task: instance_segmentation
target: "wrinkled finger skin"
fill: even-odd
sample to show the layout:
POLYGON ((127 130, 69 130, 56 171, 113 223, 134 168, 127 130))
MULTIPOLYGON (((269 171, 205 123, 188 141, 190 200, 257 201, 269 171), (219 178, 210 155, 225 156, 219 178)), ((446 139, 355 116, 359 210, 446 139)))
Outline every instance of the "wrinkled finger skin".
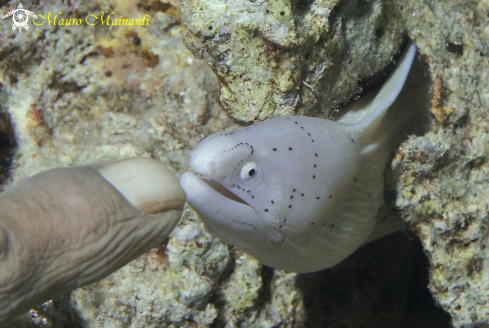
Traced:
POLYGON ((162 214, 145 215, 132 205, 92 167, 78 167, 76 168, 62 168, 44 172, 22 181, 0 195, 0 320, 8 319, 53 297, 101 279, 150 249, 160 244, 168 235, 177 223, 181 215, 182 208, 170 210, 162 214))

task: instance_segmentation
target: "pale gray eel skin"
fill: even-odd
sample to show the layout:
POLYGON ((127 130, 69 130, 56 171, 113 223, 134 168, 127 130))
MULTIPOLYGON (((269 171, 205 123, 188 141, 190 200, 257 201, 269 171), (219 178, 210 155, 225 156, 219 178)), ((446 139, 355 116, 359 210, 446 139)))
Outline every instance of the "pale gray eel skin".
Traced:
POLYGON ((203 222, 207 232, 220 239, 239 248, 265 265, 294 272, 313 272, 332 267, 347 257, 368 240, 375 231, 377 214, 383 203, 384 180, 383 173, 395 150, 408 134, 419 133, 428 123, 429 94, 419 62, 413 65, 417 48, 411 44, 407 48, 394 71, 379 91, 352 105, 338 121, 298 116, 270 119, 232 133, 218 132, 204 139, 191 153, 190 168, 209 179, 201 179, 189 171, 183 174, 180 182, 187 195, 187 201, 203 222))

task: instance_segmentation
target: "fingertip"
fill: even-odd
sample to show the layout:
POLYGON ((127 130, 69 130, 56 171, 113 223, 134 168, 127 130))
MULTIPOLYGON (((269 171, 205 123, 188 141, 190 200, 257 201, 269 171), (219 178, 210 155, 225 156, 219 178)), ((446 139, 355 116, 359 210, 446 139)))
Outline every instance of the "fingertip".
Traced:
POLYGON ((127 199, 131 204, 139 209, 145 214, 154 214, 174 210, 182 211, 186 198, 185 193, 181 187, 178 180, 164 165, 157 161, 149 158, 138 157, 126 159, 103 166, 98 168, 99 173, 127 199))

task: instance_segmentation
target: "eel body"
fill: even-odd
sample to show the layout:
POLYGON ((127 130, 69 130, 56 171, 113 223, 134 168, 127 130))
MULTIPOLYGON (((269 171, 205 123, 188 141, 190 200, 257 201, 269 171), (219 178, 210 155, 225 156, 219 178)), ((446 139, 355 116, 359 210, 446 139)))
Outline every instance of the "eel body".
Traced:
POLYGON ((351 254, 375 233, 378 211, 383 202, 384 181, 383 173, 395 150, 408 134, 419 133, 428 122, 429 91, 418 79, 426 79, 419 67, 411 69, 416 51, 415 45, 409 45, 394 71, 378 92, 367 96, 347 110, 337 121, 298 116, 270 119, 232 133, 220 132, 205 138, 191 153, 190 168, 208 178, 200 178, 188 171, 183 174, 180 182, 187 195, 187 201, 203 222, 207 232, 230 244, 234 245, 266 265, 294 272, 314 272, 334 266, 351 254))

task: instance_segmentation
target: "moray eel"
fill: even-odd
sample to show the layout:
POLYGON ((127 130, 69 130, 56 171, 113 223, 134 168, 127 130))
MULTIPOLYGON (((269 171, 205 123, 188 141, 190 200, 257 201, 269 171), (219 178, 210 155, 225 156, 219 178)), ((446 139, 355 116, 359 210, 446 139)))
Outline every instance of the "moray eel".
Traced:
POLYGON ((207 178, 202 179, 189 172, 183 173, 180 182, 187 195, 187 202, 203 221, 206 231, 225 242, 236 246, 265 265, 294 272, 313 272, 332 267, 347 257, 379 231, 377 213, 383 204, 384 170, 398 146, 409 134, 420 133, 428 125, 430 96, 428 89, 429 82, 415 56, 416 48, 411 44, 407 48, 393 72, 378 92, 368 95, 344 110, 344 114, 335 121, 318 118, 296 116, 270 119, 231 133, 221 132, 208 136, 190 152, 190 168, 207 178))

